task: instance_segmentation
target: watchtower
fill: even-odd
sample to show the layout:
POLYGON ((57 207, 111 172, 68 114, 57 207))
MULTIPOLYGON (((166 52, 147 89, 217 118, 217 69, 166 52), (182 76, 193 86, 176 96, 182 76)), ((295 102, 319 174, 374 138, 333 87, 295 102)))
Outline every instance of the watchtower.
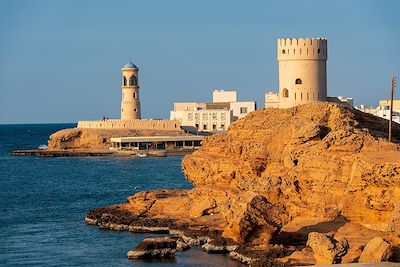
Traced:
POLYGON ((286 108, 317 101, 327 101, 327 74, 326 70, 327 52, 327 39, 323 38, 298 38, 281 38, 277 40, 277 58, 279 66, 279 108, 286 108))
POLYGON ((138 72, 139 70, 137 66, 130 61, 130 62, 121 69, 122 73, 122 90, 121 113, 121 120, 130 120, 141 119, 140 103, 139 96, 138 72))

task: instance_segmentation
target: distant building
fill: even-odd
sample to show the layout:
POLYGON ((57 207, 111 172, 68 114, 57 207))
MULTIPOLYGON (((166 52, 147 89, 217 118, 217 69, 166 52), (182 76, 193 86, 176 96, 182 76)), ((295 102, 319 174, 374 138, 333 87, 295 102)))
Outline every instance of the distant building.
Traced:
POLYGON ((183 130, 191 132, 208 132, 225 131, 232 122, 245 116, 256 109, 256 101, 237 102, 237 91, 214 90, 213 93, 213 102, 180 102, 174 103, 174 108, 170 115, 170 119, 179 121, 183 130))
POLYGON ((334 97, 328 96, 327 99, 328 102, 330 102, 345 105, 352 107, 354 106, 353 98, 347 98, 342 96, 334 97))
MULTIPOLYGON (((355 108, 366 113, 369 113, 378 117, 380 117, 389 120, 390 116, 390 100, 380 100, 378 106, 374 108, 375 107, 367 107, 363 105, 358 106, 355 108)), ((393 103, 393 107, 392 120, 397 123, 400 123, 400 100, 394 100, 393 103)))

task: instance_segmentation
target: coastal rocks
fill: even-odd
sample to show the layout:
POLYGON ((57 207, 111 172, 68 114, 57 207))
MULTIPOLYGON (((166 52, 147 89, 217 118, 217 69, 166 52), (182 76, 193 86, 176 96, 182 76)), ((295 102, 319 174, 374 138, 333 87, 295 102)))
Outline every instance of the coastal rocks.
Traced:
POLYGON ((307 246, 311 247, 313 251, 315 260, 316 260, 316 264, 333 264, 341 262, 341 257, 345 255, 349 247, 347 240, 336 240, 333 238, 323 234, 314 232, 311 232, 308 237, 307 246))
POLYGON ((168 237, 162 237, 158 238, 147 238, 142 241, 132 250, 128 251, 127 255, 129 259, 144 259, 167 258, 174 258, 176 250, 177 244, 175 240, 168 237))
MULTIPOLYGON (((387 121, 358 111, 351 108, 329 103, 314 103, 287 109, 274 109, 258 110, 231 124, 228 131, 222 134, 215 134, 207 138, 200 149, 185 157, 182 164, 184 174, 196 187, 189 193, 194 196, 198 190, 200 196, 206 195, 216 201, 218 210, 233 229, 226 229, 224 236, 247 242, 247 231, 242 231, 235 227, 231 215, 243 213, 235 204, 243 199, 251 201, 246 195, 250 193, 265 197, 269 203, 288 214, 289 223, 297 218, 316 219, 320 222, 329 221, 340 215, 344 216, 348 221, 360 224, 368 228, 386 232, 394 227, 391 220, 396 202, 400 197, 400 128, 398 124, 393 127, 394 142, 390 143, 386 141, 387 121), (225 199, 225 194, 229 194, 230 202, 225 199)), ((241 221, 236 219, 236 225, 241 221)))
POLYGON ((113 129, 93 129, 71 128, 63 129, 54 133, 49 137, 48 144, 48 150, 63 150, 80 149, 78 150, 87 149, 91 150, 96 149, 108 149, 111 145, 111 137, 132 136, 140 136, 181 135, 188 135, 182 131, 166 131, 144 130, 135 130, 113 129))
POLYGON ((228 239, 220 238, 216 238, 210 240, 201 247, 208 253, 215 254, 221 254, 230 252, 235 250, 238 246, 238 244, 232 240, 228 239))
POLYGON ((389 259, 392 255, 392 248, 390 244, 386 241, 380 237, 376 237, 371 240, 368 243, 365 247, 360 257, 359 262, 366 263, 376 263, 384 261, 388 261, 389 259))
POLYGON ((160 190, 140 192, 129 198, 127 203, 97 209, 88 213, 86 217, 88 223, 110 228, 134 230, 148 229, 169 230, 170 234, 181 238, 184 243, 191 245, 204 245, 204 250, 211 252, 231 251, 227 244, 218 243, 218 238, 230 239, 240 247, 229 253, 234 257, 253 264, 269 251, 274 251, 274 262, 288 264, 292 261, 299 265, 312 263, 309 255, 314 255, 318 263, 354 262, 359 259, 362 249, 372 237, 379 237, 389 240, 394 247, 399 247, 400 151, 400 125, 393 124, 393 142, 387 142, 387 121, 358 111, 351 108, 329 103, 314 103, 287 109, 276 109, 258 110, 231 124, 227 132, 209 136, 203 141, 200 149, 185 157, 182 162, 183 173, 194 186, 192 190, 160 190), (313 250, 305 246, 309 236, 308 243, 313 250))

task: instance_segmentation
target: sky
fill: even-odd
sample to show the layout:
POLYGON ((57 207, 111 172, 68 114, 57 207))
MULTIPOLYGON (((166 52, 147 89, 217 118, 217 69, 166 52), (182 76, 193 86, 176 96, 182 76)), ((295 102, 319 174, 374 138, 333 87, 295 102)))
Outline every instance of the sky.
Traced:
MULTIPOLYGON (((328 95, 353 97, 356 105, 363 104, 377 106, 378 100, 389 97, 390 75, 400 75, 400 1, 337 0, 333 1, 292 0, 278 1, 219 1, 211 0, 193 1, 183 0, 97 1, 60 0, 56 1, 0 0, 0 124, 27 123, 52 123, 71 122, 106 117, 119 118, 121 95, 121 67, 131 59, 139 68, 140 96, 143 118, 168 118, 174 102, 191 101, 195 102, 210 101, 214 89, 237 90, 239 100, 245 101, 256 100, 258 107, 264 107, 264 93, 278 90, 278 67, 276 59, 276 39, 284 37, 328 37, 328 95)), ((397 91, 394 96, 400 97, 397 91)))

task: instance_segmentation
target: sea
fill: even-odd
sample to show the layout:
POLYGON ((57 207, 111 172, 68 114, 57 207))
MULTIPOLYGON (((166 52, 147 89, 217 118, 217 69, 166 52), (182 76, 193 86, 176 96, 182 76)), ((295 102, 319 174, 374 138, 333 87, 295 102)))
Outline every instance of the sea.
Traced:
POLYGON ((10 152, 14 149, 34 149, 47 144, 48 136, 60 129, 74 127, 76 124, 23 124, 19 125, 0 125, 0 266, 176 266, 243 266, 237 262, 232 260, 228 256, 207 254, 199 248, 193 248, 184 252, 177 252, 175 261, 133 261, 127 259, 126 253, 146 237, 163 236, 155 234, 140 234, 99 229, 97 226, 87 225, 84 220, 85 214, 92 209, 113 204, 126 202, 127 197, 139 191, 166 188, 190 189, 193 185, 185 179, 181 171, 181 156, 158 158, 83 157, 45 158, 30 156, 12 156, 10 152))

